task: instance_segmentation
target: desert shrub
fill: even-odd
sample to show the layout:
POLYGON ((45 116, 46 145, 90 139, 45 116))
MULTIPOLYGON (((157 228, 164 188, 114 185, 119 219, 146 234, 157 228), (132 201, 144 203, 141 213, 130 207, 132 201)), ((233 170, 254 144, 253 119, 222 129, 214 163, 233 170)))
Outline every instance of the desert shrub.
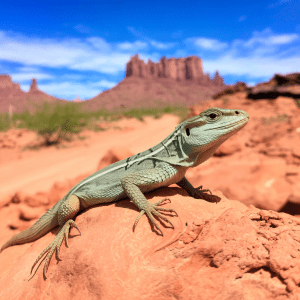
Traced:
POLYGON ((5 131, 9 129, 10 125, 10 121, 8 113, 1 113, 0 116, 0 131, 5 131))
POLYGON ((140 119, 138 120, 143 120, 144 115, 145 116, 155 116, 153 117, 158 118, 160 117, 164 114, 174 114, 180 116, 181 119, 183 119, 187 116, 188 112, 188 109, 183 107, 167 106, 160 106, 162 107, 157 106, 159 107, 147 108, 136 108, 125 111, 123 113, 125 116, 140 119))
POLYGON ((46 102, 42 107, 33 113, 30 113, 27 111, 21 114, 16 115, 15 118, 19 120, 21 127, 25 127, 31 130, 37 131, 37 132, 43 139, 46 146, 59 143, 62 140, 71 140, 74 133, 79 133, 82 129, 86 123, 86 119, 84 115, 80 110, 79 106, 75 103, 59 104, 50 104, 46 102))

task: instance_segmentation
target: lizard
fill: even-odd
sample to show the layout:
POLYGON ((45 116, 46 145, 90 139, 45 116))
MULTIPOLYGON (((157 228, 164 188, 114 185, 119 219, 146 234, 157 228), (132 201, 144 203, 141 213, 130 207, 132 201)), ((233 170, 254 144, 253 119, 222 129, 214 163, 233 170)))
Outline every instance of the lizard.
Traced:
POLYGON ((211 157, 222 143, 246 125, 249 119, 248 113, 242 110, 238 110, 215 108, 209 108, 199 114, 180 123, 170 135, 165 138, 162 142, 147 150, 112 164, 98 171, 84 179, 76 185, 60 200, 34 223, 31 227, 15 235, 3 245, 0 252, 11 246, 32 242, 40 238, 58 226, 59 230, 52 243, 42 251, 35 261, 31 269, 31 273, 38 262, 44 262, 43 274, 45 279, 51 259, 55 251, 58 260, 61 245, 64 239, 68 248, 68 235, 71 228, 76 228, 81 236, 80 231, 74 220, 76 215, 87 208, 103 203, 109 203, 128 198, 141 210, 134 223, 133 230, 142 216, 146 214, 149 219, 159 233, 163 236, 163 233, 153 217, 155 216, 167 222, 174 229, 173 224, 159 211, 177 214, 175 210, 159 206, 169 198, 165 198, 155 203, 149 202, 144 194, 158 188, 175 184, 187 191, 189 195, 195 198, 215 202, 207 192, 212 192, 199 186, 195 189, 185 176, 186 171, 191 167, 196 167, 211 157))

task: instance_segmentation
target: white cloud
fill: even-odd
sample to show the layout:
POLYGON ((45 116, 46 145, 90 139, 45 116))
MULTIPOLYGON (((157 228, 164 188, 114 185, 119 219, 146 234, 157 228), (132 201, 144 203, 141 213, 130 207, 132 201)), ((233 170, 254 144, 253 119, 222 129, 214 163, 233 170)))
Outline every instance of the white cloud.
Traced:
POLYGON ((253 33, 253 37, 246 42, 244 44, 245 47, 251 47, 259 45, 265 45, 269 46, 276 45, 282 45, 291 43, 299 39, 299 34, 283 34, 277 35, 273 34, 271 30, 268 28, 260 32, 255 32, 253 33))
POLYGON ((31 38, 17 34, 0 31, 0 60, 24 64, 26 66, 33 66, 57 68, 63 67, 75 70, 91 70, 111 74, 116 74, 124 70, 125 63, 130 59, 130 54, 125 54, 120 51, 113 49, 114 47, 101 38, 97 37, 92 37, 85 39, 66 38, 61 40, 57 39, 42 38, 31 38))
POLYGON ((212 60, 203 60, 203 66, 206 71, 213 72, 216 70, 218 70, 222 76, 227 75, 244 75, 248 76, 252 78, 269 77, 273 76, 276 73, 285 73, 298 72, 300 69, 300 55, 292 57, 287 58, 265 57, 251 56, 253 57, 236 57, 229 54, 212 60))
POLYGON ((12 78, 13 81, 17 81, 17 82, 30 80, 34 78, 38 80, 48 79, 52 79, 55 77, 49 74, 36 72, 30 72, 28 73, 16 73, 10 74, 12 78))
POLYGON ((132 43, 128 42, 119 43, 117 46, 120 50, 128 51, 126 50, 133 51, 138 51, 142 49, 146 49, 148 47, 147 43, 139 41, 136 41, 132 43))
POLYGON ((186 42, 191 44, 199 48, 206 50, 219 51, 227 47, 229 45, 225 42, 223 42, 216 39, 213 39, 202 37, 190 38, 186 39, 186 42))
MULTIPOLYGON (((218 70, 222 76, 226 75, 245 76, 252 78, 272 77, 276 73, 282 73, 299 72, 300 68, 300 58, 299 35, 294 33, 288 34, 274 34, 271 29, 268 28, 260 32, 254 32, 252 36, 247 40, 236 39, 227 44, 226 48, 219 52, 212 58, 209 53, 202 55, 204 70, 212 73, 218 70)), ((194 42, 200 39, 194 38, 194 42)), ((216 40, 217 45, 221 41, 216 40)), ((210 43, 208 42, 207 48, 209 48, 210 43)))
POLYGON ((102 52, 108 52, 112 51, 112 48, 110 44, 106 42, 103 38, 97 37, 91 37, 86 39, 86 41, 90 43, 96 50, 100 50, 102 52))
POLYGON ((106 80, 100 80, 100 81, 92 83, 91 84, 91 85, 96 87, 96 86, 104 88, 111 88, 115 86, 116 85, 118 84, 115 82, 110 81, 106 80))
POLYGON ((168 49, 173 47, 177 44, 175 43, 166 43, 158 41, 157 41, 146 36, 138 30, 137 30, 132 26, 128 26, 127 29, 135 36, 143 40, 154 48, 162 50, 168 49))
POLYGON ((166 43, 158 42, 154 40, 150 40, 150 44, 155 48, 163 50, 171 48, 175 46, 175 43, 166 43))
MULTIPOLYGON (((104 90, 102 89, 104 88, 97 88, 93 83, 91 84, 84 84, 76 82, 54 82, 50 84, 39 84, 39 89, 49 94, 65 99, 74 99, 79 95, 81 99, 88 99, 94 97, 104 90)), ((23 84, 22 87, 23 89, 23 84)))

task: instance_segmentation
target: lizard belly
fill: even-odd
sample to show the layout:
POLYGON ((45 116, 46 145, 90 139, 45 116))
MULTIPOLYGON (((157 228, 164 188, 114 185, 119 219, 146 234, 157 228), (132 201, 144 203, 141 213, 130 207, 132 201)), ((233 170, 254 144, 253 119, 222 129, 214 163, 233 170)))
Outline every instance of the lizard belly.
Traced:
POLYGON ((188 168, 177 166, 169 165, 169 164, 163 167, 166 172, 166 178, 160 182, 154 183, 149 184, 151 185, 143 185, 139 186, 140 189, 143 193, 155 190, 156 189, 161 187, 165 187, 178 182, 184 177, 186 172, 188 168))
POLYGON ((114 202, 127 197, 126 194, 123 189, 120 182, 114 181, 116 182, 111 182, 109 185, 105 186, 102 183, 101 185, 95 184, 91 184, 85 187, 79 191, 77 191, 73 194, 76 194, 80 199, 81 207, 84 208, 90 207, 98 204, 114 202))

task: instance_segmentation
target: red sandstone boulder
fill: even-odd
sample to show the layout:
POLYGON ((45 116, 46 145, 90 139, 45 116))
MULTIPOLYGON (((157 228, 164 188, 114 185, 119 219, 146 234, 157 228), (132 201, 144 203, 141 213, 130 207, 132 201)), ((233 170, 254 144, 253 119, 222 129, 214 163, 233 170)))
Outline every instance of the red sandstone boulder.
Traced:
POLYGON ((157 234, 144 215, 133 233, 132 227, 138 212, 135 206, 127 200, 92 208, 75 217, 82 234, 80 237, 72 228, 70 235, 68 249, 63 242, 60 252, 60 263, 53 256, 45 281, 42 274, 42 265, 33 278, 29 275, 32 264, 41 251, 52 242, 57 229, 31 244, 16 246, 6 249, 0 256, 9 258, 10 253, 14 253, 15 257, 3 265, 8 269, 1 275, 0 286, 0 298, 4 300, 25 299, 61 299, 90 299, 94 298, 117 299, 203 299, 296 299, 300 291, 300 256, 299 252, 300 230, 299 220, 286 214, 252 208, 248 208, 239 202, 226 199, 221 193, 215 193, 223 199, 217 204, 191 198, 186 192, 179 188, 165 188, 146 195, 152 203, 168 196, 172 202, 164 207, 171 207, 177 211, 179 217, 168 217, 174 225, 173 229, 159 221, 164 237, 157 234))
POLYGON ((110 149, 101 159, 98 165, 97 170, 99 170, 107 166, 116 162, 127 158, 133 155, 133 153, 126 148, 122 147, 118 147, 116 148, 110 149))

